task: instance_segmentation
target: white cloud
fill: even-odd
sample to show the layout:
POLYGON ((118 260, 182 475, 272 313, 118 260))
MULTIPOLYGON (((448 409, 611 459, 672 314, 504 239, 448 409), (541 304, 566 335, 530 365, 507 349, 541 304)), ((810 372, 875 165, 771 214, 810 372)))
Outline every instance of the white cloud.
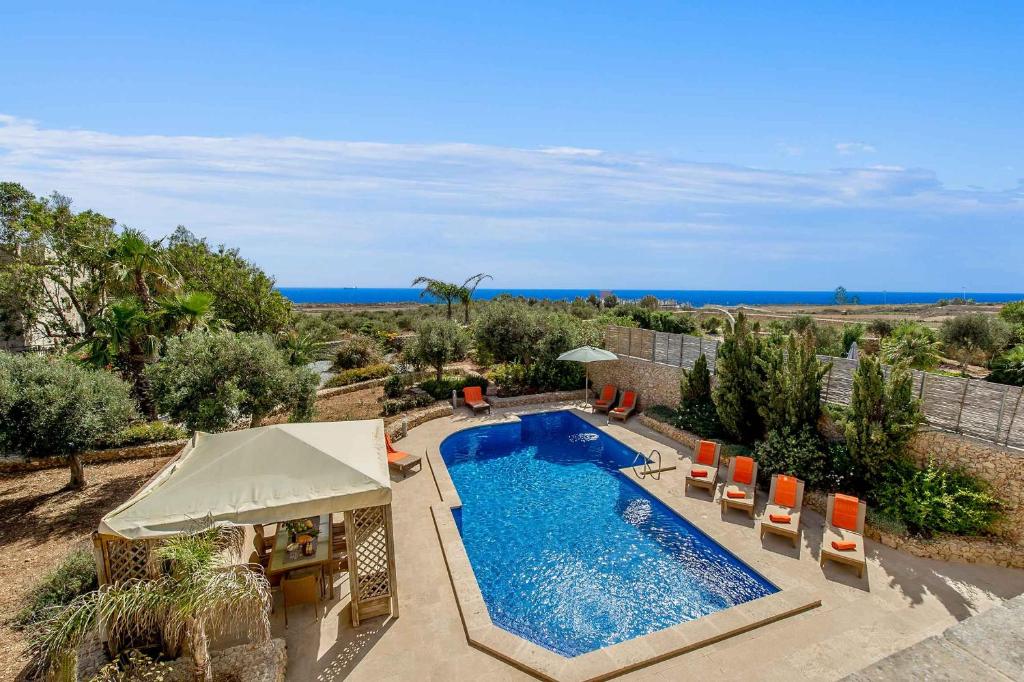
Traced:
POLYGON ((840 142, 835 144, 835 148, 838 153, 843 156, 867 153, 874 153, 877 151, 875 147, 869 144, 861 142, 840 142))
MULTIPOLYGON (((950 224, 990 222, 1002 231, 1022 223, 1024 196, 1021 191, 949 190, 928 170, 893 166, 849 167, 807 174, 569 147, 529 149, 455 143, 401 144, 296 138, 121 135, 85 130, 50 129, 25 119, 0 115, 0 179, 19 181, 38 194, 57 190, 74 197, 77 207, 90 207, 156 234, 166 234, 179 222, 212 239, 237 245, 288 284, 402 285, 431 266, 431 274, 457 276, 467 265, 496 274, 501 285, 655 285, 648 277, 692 279, 695 286, 732 288, 774 284, 754 280, 765 260, 793 265, 850 254, 849 241, 881 247, 894 241, 879 238, 880 225, 893 224, 926 248, 950 224)), ((798 266, 778 276, 812 276, 798 266)))

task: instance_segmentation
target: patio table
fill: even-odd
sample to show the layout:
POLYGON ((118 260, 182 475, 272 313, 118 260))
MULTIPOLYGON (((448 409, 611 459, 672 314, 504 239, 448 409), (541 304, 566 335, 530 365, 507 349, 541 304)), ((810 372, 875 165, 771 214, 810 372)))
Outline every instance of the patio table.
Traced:
MULTIPOLYGON (((267 569, 267 575, 274 575, 304 568, 313 567, 321 568, 324 563, 332 560, 332 527, 330 514, 319 515, 319 532, 316 551, 313 556, 306 556, 300 552, 298 557, 294 559, 289 559, 286 548, 290 540, 286 524, 278 523, 273 550, 267 569)), ((332 583, 330 592, 333 600, 334 592, 332 583)))

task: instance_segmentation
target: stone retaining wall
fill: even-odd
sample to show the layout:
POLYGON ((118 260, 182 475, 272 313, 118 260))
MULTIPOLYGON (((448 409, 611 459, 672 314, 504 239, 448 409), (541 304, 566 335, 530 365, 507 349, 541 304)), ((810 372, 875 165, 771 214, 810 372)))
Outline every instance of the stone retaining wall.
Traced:
MULTIPOLYGON (((186 445, 188 439, 179 440, 85 452, 81 456, 84 464, 93 464, 141 458, 156 458, 174 455, 186 445)), ((34 459, 28 459, 20 457, 0 457, 0 474, 11 474, 53 468, 68 467, 67 459, 63 457, 49 457, 34 459)))
POLYGON ((697 446, 701 439, 699 436, 666 423, 649 416, 646 414, 642 413, 637 417, 640 423, 656 432, 680 443, 691 450, 696 450, 697 446))
POLYGON ((592 385, 598 389, 605 384, 610 383, 622 390, 635 390, 639 395, 639 405, 640 409, 657 404, 673 406, 680 402, 680 368, 628 357, 621 356, 618 361, 599 362, 591 363, 590 369, 592 385))
POLYGON ((441 402, 422 409, 386 418, 386 430, 391 438, 396 441, 406 436, 405 428, 412 429, 430 420, 451 416, 454 411, 450 403, 446 402, 441 402))
MULTIPOLYGON (((584 394, 583 389, 574 389, 576 390, 542 393, 516 396, 502 397, 487 395, 487 401, 495 408, 515 407, 536 404, 577 400, 583 399, 584 394)), ((594 398, 594 393, 591 389, 589 396, 594 398)))
MULTIPOLYGON (((236 680, 248 682, 284 682, 287 663, 287 651, 284 639, 273 639, 270 645, 245 644, 211 652, 211 661, 214 680, 236 680)), ((186 656, 167 663, 166 672, 160 679, 166 682, 192 682, 192 660, 186 656)))

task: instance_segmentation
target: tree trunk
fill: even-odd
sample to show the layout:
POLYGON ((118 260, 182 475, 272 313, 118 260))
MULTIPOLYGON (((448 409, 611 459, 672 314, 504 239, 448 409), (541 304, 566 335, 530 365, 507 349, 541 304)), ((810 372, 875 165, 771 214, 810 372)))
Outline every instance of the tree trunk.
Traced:
POLYGON ((447 319, 451 320, 452 318, 452 302, 449 298, 447 301, 447 319))
POLYGON ((187 637, 189 648, 193 661, 193 682, 213 682, 212 667, 209 654, 207 637, 204 622, 197 620, 192 620, 187 630, 187 637))
POLYGON ((152 297, 145 279, 144 275, 141 270, 137 270, 134 274, 136 292, 143 307, 147 312, 151 312, 153 308, 152 297))
POLYGON ((136 341, 132 341, 127 362, 127 369, 132 385, 132 391, 142 413, 150 421, 157 419, 157 412, 148 378, 145 373, 146 357, 142 349, 136 341))
POLYGON ((467 302, 464 306, 464 323, 469 326, 470 320, 470 306, 467 302))
POLYGON ((436 379, 439 383, 443 377, 443 372, 444 366, 443 362, 435 367, 436 373, 436 379))
POLYGON ((84 466, 79 453, 68 454, 68 460, 70 472, 70 479, 68 487, 75 490, 84 488, 86 485, 84 466))

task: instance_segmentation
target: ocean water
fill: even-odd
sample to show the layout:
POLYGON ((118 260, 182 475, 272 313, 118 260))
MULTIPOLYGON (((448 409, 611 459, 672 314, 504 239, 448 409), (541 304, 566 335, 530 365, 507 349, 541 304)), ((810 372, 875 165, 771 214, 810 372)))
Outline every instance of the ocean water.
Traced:
MULTIPOLYGON (((569 300, 609 291, 622 299, 639 299, 649 294, 663 300, 669 299, 699 307, 706 305, 776 305, 787 304, 826 305, 834 303, 834 291, 686 290, 640 289, 521 289, 479 288, 474 295, 477 299, 489 300, 503 293, 540 299, 569 300)), ((294 303, 378 304, 434 300, 420 298, 420 290, 409 288, 314 288, 280 287, 281 293, 294 303)), ((965 295, 963 291, 951 292, 914 292, 850 291, 849 296, 859 296, 861 304, 925 304, 965 295)), ((980 302, 996 303, 1024 299, 1024 293, 1000 293, 966 292, 966 296, 980 302)))
POLYGON ((618 471, 632 463, 637 453, 567 411, 522 416, 521 422, 478 427, 452 434, 439 447, 463 506, 452 511, 490 615, 497 626, 569 658, 777 592, 776 587, 618 471))

